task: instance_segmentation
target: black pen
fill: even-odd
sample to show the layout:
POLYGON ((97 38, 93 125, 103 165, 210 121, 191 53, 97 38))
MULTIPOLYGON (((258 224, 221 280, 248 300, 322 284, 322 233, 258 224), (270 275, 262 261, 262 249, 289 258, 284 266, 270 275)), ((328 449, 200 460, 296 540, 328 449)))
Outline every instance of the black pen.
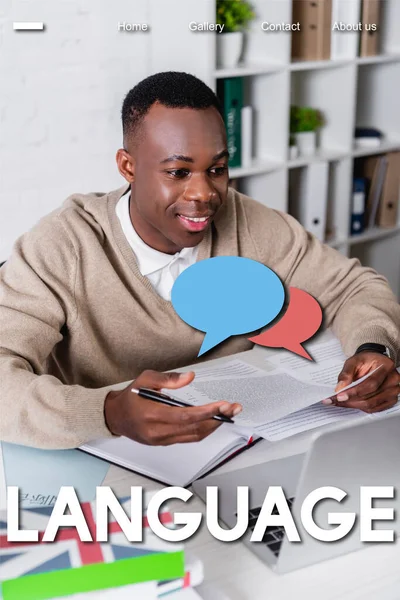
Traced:
MULTIPOLYGON (((189 404, 173 398, 160 392, 153 390, 145 388, 131 388, 131 392, 132 392, 146 399, 161 403, 167 405, 177 407, 193 407, 193 405, 189 404)), ((229 423, 234 424, 234 422, 231 418, 220 415, 216 415, 210 418, 225 423, 229 423)))

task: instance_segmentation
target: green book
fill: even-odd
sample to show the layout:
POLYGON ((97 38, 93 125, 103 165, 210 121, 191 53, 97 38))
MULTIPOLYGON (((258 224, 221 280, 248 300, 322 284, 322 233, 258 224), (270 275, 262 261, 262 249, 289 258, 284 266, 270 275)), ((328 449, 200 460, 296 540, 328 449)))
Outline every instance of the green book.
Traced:
POLYGON ((223 113, 227 134, 227 139, 228 149, 230 156, 228 165, 231 167, 241 167, 241 112, 243 105, 243 81, 242 77, 220 79, 217 84, 217 93, 223 109, 223 113))

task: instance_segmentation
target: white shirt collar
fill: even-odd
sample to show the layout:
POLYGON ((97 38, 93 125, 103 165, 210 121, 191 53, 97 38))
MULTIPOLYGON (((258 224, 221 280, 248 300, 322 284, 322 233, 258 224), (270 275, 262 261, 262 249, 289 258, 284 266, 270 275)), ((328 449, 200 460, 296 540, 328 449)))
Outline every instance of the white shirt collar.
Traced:
POLYGON ((120 221, 121 226, 129 244, 134 252, 137 259, 139 270, 142 275, 146 276, 163 268, 177 259, 184 259, 194 263, 197 255, 198 247, 184 248, 179 252, 173 255, 160 252, 146 244, 139 236, 134 228, 130 218, 129 205, 130 196, 126 194, 118 201, 116 208, 116 213, 120 221))

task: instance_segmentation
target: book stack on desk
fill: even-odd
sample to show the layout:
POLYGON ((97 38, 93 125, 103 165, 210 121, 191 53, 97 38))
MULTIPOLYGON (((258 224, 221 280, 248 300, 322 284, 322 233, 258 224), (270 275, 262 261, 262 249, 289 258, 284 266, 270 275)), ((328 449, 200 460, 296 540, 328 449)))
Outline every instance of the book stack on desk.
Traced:
MULTIPOLYGON (((0 513, 0 562, 2 566, 0 574, 2 600, 42 600, 73 595, 84 592, 93 592, 100 596, 106 589, 118 596, 118 592, 126 586, 134 597, 137 589, 140 598, 156 598, 175 591, 200 584, 203 579, 202 562, 186 554, 181 544, 165 542, 153 534, 148 525, 145 510, 143 517, 143 542, 129 542, 118 523, 111 514, 109 521, 108 543, 80 542, 76 528, 61 527, 53 544, 43 543, 42 539, 52 511, 49 506, 20 510, 20 528, 25 529, 35 529, 39 531, 39 542, 15 543, 7 541, 7 516, 5 510, 0 513), (141 585, 148 582, 154 582, 150 588, 141 585)), ((96 509, 95 502, 80 504, 90 530, 95 525, 96 509)), ((166 527, 173 527, 173 515, 164 506, 159 512, 159 520, 166 527)), ((131 497, 119 501, 126 514, 130 517, 131 497)), ((146 507, 151 495, 146 494, 143 501, 146 507)), ((94 529, 91 534, 94 541, 96 533, 94 529)))

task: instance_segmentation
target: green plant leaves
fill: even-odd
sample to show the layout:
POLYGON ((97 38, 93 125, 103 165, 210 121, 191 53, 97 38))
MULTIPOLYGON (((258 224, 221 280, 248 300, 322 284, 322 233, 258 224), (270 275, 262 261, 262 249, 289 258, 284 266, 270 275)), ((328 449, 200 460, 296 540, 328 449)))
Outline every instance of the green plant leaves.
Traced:
POLYGON ((239 31, 245 29, 249 23, 256 16, 250 3, 245 0, 217 0, 216 22, 224 26, 223 32, 227 33, 239 31))
POLYGON ((301 107, 292 105, 290 109, 290 133, 296 133, 314 131, 316 130, 324 124, 324 119, 320 110, 309 107, 301 107))

